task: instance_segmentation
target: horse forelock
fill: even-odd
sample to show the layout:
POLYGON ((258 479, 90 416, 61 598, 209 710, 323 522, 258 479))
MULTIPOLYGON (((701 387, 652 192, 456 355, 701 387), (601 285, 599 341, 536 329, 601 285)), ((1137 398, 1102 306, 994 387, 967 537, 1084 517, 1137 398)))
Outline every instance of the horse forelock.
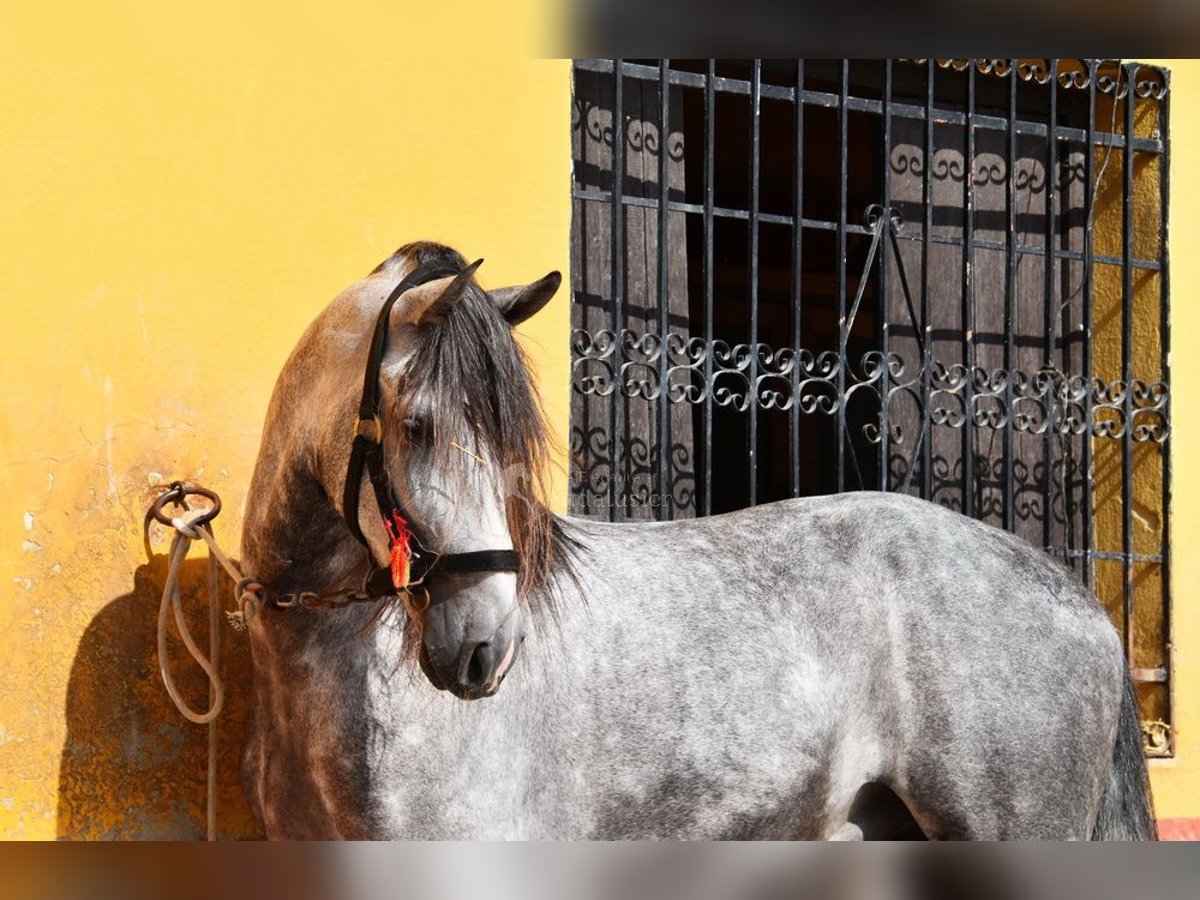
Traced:
MULTIPOLYGON (((549 459, 553 442, 526 357, 491 297, 474 282, 440 322, 414 329, 392 406, 385 414, 386 442, 401 460, 419 455, 405 422, 414 418, 427 421, 431 431, 422 442, 423 464, 435 467, 441 477, 457 490, 470 490, 478 461, 461 449, 464 437, 473 445, 474 453, 490 463, 505 503, 510 534, 521 563, 519 594, 534 613, 554 611, 559 585, 564 579, 577 584, 574 562, 580 546, 549 507, 549 459)), ((450 247, 428 241, 402 246, 384 266, 394 260, 407 270, 426 263, 439 262, 463 268, 467 260, 450 247)))
POLYGON ((401 268, 404 274, 423 264, 434 262, 443 263, 460 268, 466 267, 467 262, 463 256, 451 247, 433 241, 414 241, 406 244, 397 249, 391 256, 381 262, 370 274, 375 275, 393 268, 401 268))

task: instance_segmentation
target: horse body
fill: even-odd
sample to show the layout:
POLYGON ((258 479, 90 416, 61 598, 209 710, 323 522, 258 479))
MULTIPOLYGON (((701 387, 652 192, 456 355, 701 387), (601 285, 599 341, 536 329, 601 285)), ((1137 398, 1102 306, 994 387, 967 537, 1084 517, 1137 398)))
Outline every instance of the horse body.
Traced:
MULTIPOLYGON (((434 688, 407 652, 420 621, 412 609, 264 612, 251 623, 256 692, 242 765, 248 798, 270 837, 565 838, 815 838, 920 834, 952 838, 1088 838, 1102 815, 1138 790, 1145 770, 1114 776, 1114 741, 1131 714, 1119 638, 1093 598, 1042 552, 999 530, 903 495, 863 493, 788 501, 705 519, 667 523, 568 522, 563 526, 578 546, 575 580, 560 583, 555 613, 541 617, 496 696, 467 703, 434 688)), ((248 570, 287 589, 331 590, 361 578, 366 560, 340 522, 338 472, 344 471, 346 409, 353 406, 354 377, 311 358, 341 339, 355 359, 353 311, 363 306, 351 291, 312 328, 280 378, 249 503, 242 559, 248 570)), ((471 590, 507 576, 474 578, 471 590)))
POLYGON ((434 691, 411 664, 401 664, 400 614, 364 633, 363 613, 303 613, 268 625, 293 632, 265 667, 256 653, 259 720, 275 721, 252 738, 251 781, 270 831, 289 836, 472 837, 826 837, 845 824, 861 787, 883 783, 905 802, 926 834, 950 837, 1088 837, 1110 760, 1094 750, 1113 743, 1123 675, 1116 635, 1095 603, 1039 552, 1004 534, 920 501, 893 495, 851 494, 781 503, 710 519, 659 525, 579 523, 590 599, 570 597, 557 622, 535 634, 503 691, 484 702, 466 704, 434 691), (967 570, 939 560, 971 559, 967 570))

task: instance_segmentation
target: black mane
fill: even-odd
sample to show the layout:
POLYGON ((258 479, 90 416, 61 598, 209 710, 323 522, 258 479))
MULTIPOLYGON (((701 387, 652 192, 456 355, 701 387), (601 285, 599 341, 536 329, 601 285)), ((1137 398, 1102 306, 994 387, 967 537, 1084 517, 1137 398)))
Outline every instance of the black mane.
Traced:
MULTIPOLYGON (((536 608, 551 608, 562 577, 576 582, 574 559, 580 546, 548 506, 549 462, 553 443, 526 357, 492 298, 474 282, 438 324, 421 325, 396 396, 396 407, 387 414, 389 439, 409 453, 424 452, 428 463, 450 478, 465 484, 472 461, 455 443, 468 434, 477 452, 494 462, 501 479, 500 487, 507 500, 508 525, 520 561, 519 596, 536 608), (404 421, 425 421, 430 432, 422 436, 419 449, 404 421)), ((455 249, 436 243, 422 242, 402 246, 392 258, 404 256, 415 265, 442 263, 462 270, 468 263, 455 249)))

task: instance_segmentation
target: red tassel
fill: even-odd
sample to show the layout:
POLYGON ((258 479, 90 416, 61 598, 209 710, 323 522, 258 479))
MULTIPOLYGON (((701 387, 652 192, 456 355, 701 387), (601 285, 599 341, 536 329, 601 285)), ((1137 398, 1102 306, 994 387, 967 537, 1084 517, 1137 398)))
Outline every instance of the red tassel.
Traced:
POLYGON ((390 567, 393 585, 398 590, 403 591, 409 586, 411 575, 411 549, 410 545, 411 533, 406 521, 398 511, 393 511, 391 520, 385 520, 385 526, 391 542, 390 551, 390 567))

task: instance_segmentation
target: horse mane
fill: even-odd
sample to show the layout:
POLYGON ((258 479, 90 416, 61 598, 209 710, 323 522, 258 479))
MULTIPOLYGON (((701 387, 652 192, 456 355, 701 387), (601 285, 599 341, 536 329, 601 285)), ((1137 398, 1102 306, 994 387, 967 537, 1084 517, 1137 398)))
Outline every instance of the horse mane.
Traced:
MULTIPOLYGON (((439 322, 416 328, 412 355, 407 360, 394 403, 384 416, 387 442, 407 453, 425 452, 425 460, 454 484, 467 486, 474 462, 457 444, 463 434, 471 436, 476 452, 495 463, 514 547, 521 562, 517 596, 534 612, 555 614, 563 582, 579 586, 576 563, 582 545, 563 520, 548 508, 550 450, 555 446, 526 357, 492 298, 474 282, 439 322), (416 449, 405 422, 414 418, 427 422, 431 430, 416 449)), ((468 262, 453 248, 430 241, 403 245, 391 258, 405 257, 414 265, 437 262, 464 269, 468 262)))

